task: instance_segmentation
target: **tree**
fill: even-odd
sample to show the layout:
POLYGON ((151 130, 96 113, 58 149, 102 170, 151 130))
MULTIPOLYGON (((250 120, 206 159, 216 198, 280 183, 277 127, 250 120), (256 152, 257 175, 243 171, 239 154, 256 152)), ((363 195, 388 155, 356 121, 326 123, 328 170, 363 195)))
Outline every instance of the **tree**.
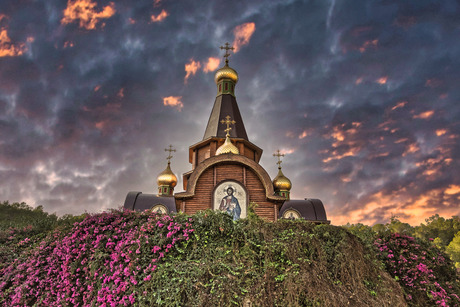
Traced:
POLYGON ((460 231, 458 231, 455 235, 453 239, 447 247, 446 249, 447 255, 448 253, 451 259, 451 260, 455 262, 455 266, 458 268, 460 268, 460 231))
POLYGON ((451 242, 457 232, 460 231, 460 219, 458 216, 454 216, 450 219, 446 219, 436 214, 427 219, 426 220, 426 225, 422 224, 419 226, 415 227, 415 236, 422 239, 426 240, 439 238, 436 244, 444 248, 451 242))

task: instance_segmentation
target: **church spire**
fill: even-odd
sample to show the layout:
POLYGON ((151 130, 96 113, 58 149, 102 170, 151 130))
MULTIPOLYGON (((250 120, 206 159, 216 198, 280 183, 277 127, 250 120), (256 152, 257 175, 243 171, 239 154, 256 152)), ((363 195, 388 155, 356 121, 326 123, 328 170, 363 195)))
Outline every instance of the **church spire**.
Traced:
POLYGON ((227 42, 225 46, 221 46, 220 49, 225 50, 224 59, 225 57, 225 65, 216 71, 215 76, 215 82, 217 86, 217 96, 208 122, 203 140, 213 137, 226 138, 226 133, 219 123, 222 120, 227 116, 231 116, 236 122, 230 134, 231 138, 236 138, 248 140, 246 132, 240 112, 235 97, 235 87, 238 81, 238 75, 236 71, 228 65, 228 58, 230 55, 229 51, 235 49, 227 42))

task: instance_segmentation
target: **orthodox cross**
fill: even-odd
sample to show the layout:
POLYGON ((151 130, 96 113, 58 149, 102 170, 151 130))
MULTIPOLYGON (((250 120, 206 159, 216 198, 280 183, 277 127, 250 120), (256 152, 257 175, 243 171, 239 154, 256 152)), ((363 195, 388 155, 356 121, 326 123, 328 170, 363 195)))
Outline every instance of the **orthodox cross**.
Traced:
POLYGON ((169 145, 169 148, 165 149, 164 150, 168 152, 169 152, 168 157, 166 159, 168 160, 168 164, 170 164, 170 161, 173 156, 171 154, 172 152, 176 152, 176 150, 172 148, 174 147, 171 145, 169 145))
POLYGON ((226 124, 227 126, 227 127, 224 131, 226 132, 226 136, 230 136, 230 134, 229 133, 232 128, 230 126, 231 124, 235 124, 236 122, 233 120, 230 119, 232 118, 228 115, 227 114, 225 121, 224 119, 222 120, 221 121, 222 124, 226 124))
POLYGON ((278 158, 278 162, 277 162, 279 170, 280 168, 281 170, 281 166, 282 160, 281 162, 281 157, 284 157, 285 155, 280 153, 280 151, 278 148, 277 153, 276 153, 272 155, 278 158))
POLYGON ((220 49, 224 50, 224 49, 226 50, 225 55, 224 54, 226 64, 228 64, 228 58, 230 55, 229 50, 233 50, 236 49, 232 46, 229 46, 229 44, 227 41, 224 48, 224 46, 220 46, 220 49))

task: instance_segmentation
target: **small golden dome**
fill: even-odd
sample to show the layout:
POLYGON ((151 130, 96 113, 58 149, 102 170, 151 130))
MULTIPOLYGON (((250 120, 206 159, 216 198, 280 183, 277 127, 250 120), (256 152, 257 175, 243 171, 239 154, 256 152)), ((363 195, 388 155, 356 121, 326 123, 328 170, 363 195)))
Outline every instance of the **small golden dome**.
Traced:
POLYGON ((237 72, 226 64, 225 66, 216 71, 215 78, 215 83, 217 84, 220 80, 224 78, 228 78, 232 80, 235 84, 238 82, 238 76, 237 72))
POLYGON ((281 170, 281 168, 279 168, 279 170, 278 175, 274 178, 273 183, 275 190, 281 190, 290 191, 290 190, 292 187, 291 181, 286 177, 284 175, 281 170))
POLYGON ((161 172, 157 178, 157 182, 158 186, 169 186, 173 188, 177 185, 177 178, 171 170, 169 161, 167 167, 163 172, 161 172))
POLYGON ((219 147, 216 152, 216 155, 224 154, 229 153, 235 154, 239 154, 239 150, 238 149, 231 141, 228 135, 227 134, 224 144, 219 147))

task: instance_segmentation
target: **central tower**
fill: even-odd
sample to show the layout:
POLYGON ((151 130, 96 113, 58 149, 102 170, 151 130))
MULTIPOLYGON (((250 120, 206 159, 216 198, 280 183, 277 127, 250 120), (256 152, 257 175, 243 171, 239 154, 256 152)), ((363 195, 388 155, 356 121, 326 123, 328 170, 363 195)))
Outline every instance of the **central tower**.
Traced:
POLYGON ((225 65, 216 71, 214 80, 217 87, 217 93, 211 113, 206 127, 203 139, 199 142, 189 147, 189 161, 192 165, 192 171, 183 174, 183 187, 185 192, 175 194, 177 209, 192 214, 198 210, 227 208, 224 199, 237 199, 233 206, 237 204, 241 209, 241 217, 245 217, 249 203, 254 202, 258 204, 256 211, 261 216, 271 220, 276 220, 281 206, 286 198, 275 194, 273 185, 268 174, 259 164, 262 153, 262 149, 249 141, 241 114, 236 100, 235 91, 239 78, 237 72, 229 66, 229 51, 235 49, 227 43, 219 48, 224 50, 225 65))

